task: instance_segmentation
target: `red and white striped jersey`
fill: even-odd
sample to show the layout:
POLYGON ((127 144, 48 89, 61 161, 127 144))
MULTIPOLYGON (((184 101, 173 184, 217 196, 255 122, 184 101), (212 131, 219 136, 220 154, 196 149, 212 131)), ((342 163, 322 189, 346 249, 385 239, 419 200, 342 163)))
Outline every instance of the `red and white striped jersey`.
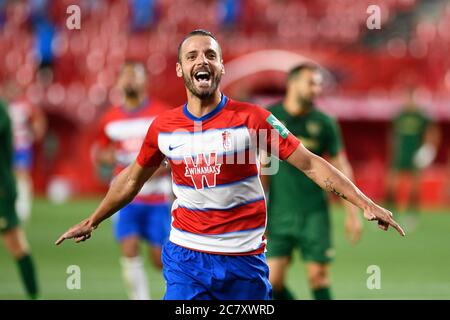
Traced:
POLYGON ((282 159, 286 159, 298 146, 300 142, 278 121, 266 110, 258 106, 229 99, 223 95, 220 104, 209 113, 199 118, 192 115, 185 105, 163 113, 154 120, 149 129, 137 159, 137 163, 142 166, 157 166, 167 156, 172 167, 172 186, 176 199, 172 207, 172 223, 170 239, 175 244, 195 250, 220 254, 245 255, 262 253, 265 249, 266 203, 263 189, 260 180, 257 150, 263 148, 282 159))
POLYGON ((13 127, 14 147, 17 150, 23 150, 31 148, 33 144, 34 140, 32 126, 32 122, 35 112, 37 112, 36 107, 30 103, 25 99, 23 98, 18 100, 11 103, 8 110, 11 118, 13 127))
MULTIPOLYGON (((115 175, 135 160, 145 137, 148 128, 157 115, 168 109, 168 107, 160 102, 156 101, 145 101, 141 106, 134 110, 127 110, 121 106, 112 106, 102 117, 97 138, 97 146, 100 148, 113 147, 116 163, 114 170, 115 175)), ((168 202, 171 191, 170 178, 168 175, 162 175, 145 183, 142 189, 134 201, 149 203, 155 203, 168 202)))

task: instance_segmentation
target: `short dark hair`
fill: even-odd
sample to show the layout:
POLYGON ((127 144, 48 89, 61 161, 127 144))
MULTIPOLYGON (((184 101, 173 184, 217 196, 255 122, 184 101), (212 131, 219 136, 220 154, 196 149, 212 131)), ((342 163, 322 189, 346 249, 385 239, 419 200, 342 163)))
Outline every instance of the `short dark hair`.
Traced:
POLYGON ((302 63, 292 68, 288 73, 287 80, 288 82, 292 80, 297 77, 300 73, 306 70, 311 71, 318 71, 319 69, 320 68, 316 65, 308 62, 309 63, 302 63))
MULTIPOLYGON (((178 62, 181 63, 181 48, 184 42, 189 38, 193 36, 197 36, 198 35, 202 36, 206 36, 210 37, 216 41, 219 44, 217 39, 211 32, 204 29, 195 29, 186 35, 180 43, 178 47, 178 62)), ((220 45, 219 46, 219 53, 222 58, 222 51, 220 45)))
POLYGON ((124 61, 120 69, 122 70, 127 67, 136 67, 146 69, 145 64, 141 61, 128 59, 124 61))
POLYGON ((128 67, 131 67, 139 69, 143 72, 146 77, 147 77, 147 72, 145 64, 143 62, 136 60, 128 60, 124 61, 120 68, 120 73, 123 73, 124 69, 128 67))

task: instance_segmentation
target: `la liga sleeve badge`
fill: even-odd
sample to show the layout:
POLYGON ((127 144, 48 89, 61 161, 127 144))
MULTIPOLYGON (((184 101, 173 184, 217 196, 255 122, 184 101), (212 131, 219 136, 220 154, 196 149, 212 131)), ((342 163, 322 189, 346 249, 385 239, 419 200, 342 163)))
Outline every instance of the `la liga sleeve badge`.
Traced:
POLYGON ((287 137, 290 132, 289 131, 273 114, 270 114, 266 120, 281 136, 284 140, 287 137))

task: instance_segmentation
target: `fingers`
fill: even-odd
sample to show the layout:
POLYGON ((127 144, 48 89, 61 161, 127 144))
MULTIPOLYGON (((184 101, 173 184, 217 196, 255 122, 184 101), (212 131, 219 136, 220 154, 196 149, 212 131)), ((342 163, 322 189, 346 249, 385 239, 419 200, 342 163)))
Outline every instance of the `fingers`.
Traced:
POLYGON ((391 226, 396 229, 398 233, 402 236, 405 236, 405 232, 399 224, 393 219, 393 213, 387 210, 383 209, 381 210, 384 212, 380 213, 376 212, 377 213, 371 212, 365 212, 365 216, 368 221, 372 221, 377 220, 378 222, 378 227, 383 230, 386 231, 388 230, 389 226, 391 226))
POLYGON ((386 210, 388 214, 388 215, 386 219, 382 219, 384 220, 384 224, 388 224, 386 226, 386 231, 389 225, 395 228, 397 231, 401 236, 405 236, 405 232, 399 224, 393 219, 393 215, 392 212, 386 210))
POLYGON ((378 220, 378 225, 380 228, 381 229, 385 231, 388 230, 388 227, 391 226, 397 230, 397 231, 401 236, 405 236, 406 233, 405 232, 402 228, 392 217, 392 213, 390 212, 388 212, 389 214, 387 218, 382 220, 378 220))
POLYGON ((384 221, 380 220, 378 222, 378 227, 383 230, 386 231, 388 230, 389 225, 390 224, 384 221))
POLYGON ((83 236, 75 237, 74 238, 74 239, 76 243, 83 242, 87 240, 92 236, 88 235, 81 235, 83 236))
POLYGON ((90 233, 88 234, 77 237, 75 237, 75 242, 77 243, 85 241, 89 239, 90 237, 91 239, 91 235, 90 233))
POLYGON ((392 227, 396 229, 401 236, 405 236, 406 234, 404 230, 402 228, 396 221, 391 218, 389 222, 389 223, 392 227))
POLYGON ((59 245, 65 240, 74 238, 76 243, 87 240, 91 237, 91 233, 92 229, 87 234, 85 230, 81 230, 78 229, 70 231, 70 230, 66 232, 56 240, 55 245, 59 245))
POLYGON ((55 243, 57 245, 61 244, 64 240, 74 238, 76 236, 72 230, 72 232, 68 231, 64 233, 55 243))
POLYGON ((60 245, 66 238, 67 240, 66 236, 66 233, 65 233, 59 237, 55 242, 55 245, 60 245))

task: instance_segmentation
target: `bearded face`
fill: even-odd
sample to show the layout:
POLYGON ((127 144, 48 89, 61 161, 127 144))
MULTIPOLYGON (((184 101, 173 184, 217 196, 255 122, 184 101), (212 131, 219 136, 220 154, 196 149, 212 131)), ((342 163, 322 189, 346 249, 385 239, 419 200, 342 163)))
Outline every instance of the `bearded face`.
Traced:
POLYGON ((138 88, 137 88, 134 86, 131 85, 124 88, 124 92, 127 98, 134 99, 138 98, 139 92, 138 88))
POLYGON ((193 70, 188 74, 183 72, 183 77, 185 85, 192 94, 197 97, 201 99, 207 99, 212 96, 217 89, 219 85, 221 78, 221 73, 216 73, 207 66, 203 66, 193 70))
POLYGON ((297 95, 297 99, 300 105, 308 105, 312 104, 314 99, 321 93, 322 89, 322 82, 323 84, 322 75, 318 71, 314 70, 303 70, 297 77, 295 81, 295 86, 297 95))
POLYGON ((224 71, 223 65, 220 53, 220 48, 215 40, 206 36, 193 36, 185 41, 182 46, 180 61, 177 65, 177 76, 183 77, 186 88, 195 96, 202 100, 210 98, 215 93, 219 86, 222 75, 224 71))
POLYGON ((145 70, 141 65, 137 64, 130 64, 125 66, 124 66, 119 77, 118 86, 122 91, 124 95, 127 99, 138 99, 140 95, 145 92, 147 76, 146 75, 145 70))

